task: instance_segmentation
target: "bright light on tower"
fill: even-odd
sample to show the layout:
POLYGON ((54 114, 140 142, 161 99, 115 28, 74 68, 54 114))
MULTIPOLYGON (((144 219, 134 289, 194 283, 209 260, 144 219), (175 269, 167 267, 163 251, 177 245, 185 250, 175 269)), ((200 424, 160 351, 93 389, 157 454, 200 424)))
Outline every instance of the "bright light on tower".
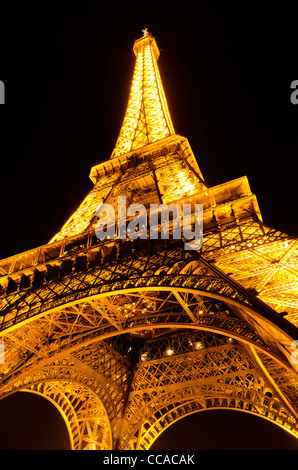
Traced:
POLYGON ((174 350, 170 348, 166 350, 166 354, 169 356, 172 356, 174 354, 174 350))

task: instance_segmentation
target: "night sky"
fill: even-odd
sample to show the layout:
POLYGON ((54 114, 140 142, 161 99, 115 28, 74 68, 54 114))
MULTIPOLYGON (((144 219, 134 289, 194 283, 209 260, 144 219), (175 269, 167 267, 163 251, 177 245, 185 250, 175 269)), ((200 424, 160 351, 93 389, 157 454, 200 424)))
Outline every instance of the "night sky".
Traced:
MULTIPOLYGON (((154 36, 161 51, 158 63, 175 131, 188 138, 206 181, 212 186, 246 175, 258 200, 265 224, 298 235, 297 208, 298 105, 293 105, 290 100, 292 81, 298 80, 298 9, 294 1, 230 2, 105 2, 95 1, 73 2, 35 1, 31 0, 1 6, 0 80, 5 82, 6 106, 1 108, 1 170, 2 212, 0 257, 4 258, 46 243, 53 237, 93 186, 88 176, 91 166, 111 156, 125 112, 134 65, 133 42, 142 35, 142 29, 146 27, 154 36)), ((219 414, 214 418, 206 412, 185 419, 175 425, 184 436, 187 429, 199 429, 203 418, 208 429, 213 430, 222 420, 219 414)), ((239 412, 236 417, 228 419, 238 429, 263 429, 257 420, 253 425, 239 412), (240 414, 242 421, 236 422, 240 414)), ((263 431, 264 448, 274 442, 273 433, 282 431, 270 425, 269 439, 263 431)), ((243 435, 242 446, 254 446, 254 441, 243 435)), ((27 396, 27 400, 35 399, 35 410, 42 410, 41 400, 27 396)), ((1 404, 0 418, 5 419, 9 409, 1 404)), ((168 445, 174 442, 171 434, 163 433, 168 445)), ((25 444, 11 441, 5 445, 16 448, 25 444)), ((230 435, 230 443, 241 449, 241 444, 230 435)), ((220 439, 214 439, 213 444, 216 449, 220 439)), ((54 440, 48 445, 57 446, 54 440)), ((0 444, 5 446, 1 435, 0 444)))

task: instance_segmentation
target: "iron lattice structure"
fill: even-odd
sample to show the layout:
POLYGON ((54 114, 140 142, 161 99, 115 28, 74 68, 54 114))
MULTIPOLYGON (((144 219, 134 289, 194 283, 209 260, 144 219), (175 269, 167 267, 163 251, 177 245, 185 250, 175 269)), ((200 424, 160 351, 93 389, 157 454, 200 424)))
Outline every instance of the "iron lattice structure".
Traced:
POLYGON ((246 176, 211 188, 205 182, 187 139, 174 132, 157 65, 159 51, 154 38, 144 29, 144 35, 133 44, 136 61, 127 109, 116 145, 111 158, 93 167, 90 174, 94 187, 60 231, 48 244, 3 260, 0 264, 1 279, 0 319, 1 337, 5 345, 5 362, 1 367, 1 399, 20 390, 40 394, 54 403, 63 416, 68 429, 72 449, 148 449, 159 435, 174 422, 192 413, 212 408, 236 409, 264 417, 298 437, 298 396, 297 361, 293 360, 293 341, 298 338, 298 238, 269 227, 263 222, 256 197, 251 191, 246 176), (96 210, 103 202, 113 205, 117 216, 117 196, 126 196, 128 204, 141 203, 149 208, 150 203, 204 204, 204 236, 201 251, 185 251, 183 240, 167 239, 99 239, 95 236, 96 210))

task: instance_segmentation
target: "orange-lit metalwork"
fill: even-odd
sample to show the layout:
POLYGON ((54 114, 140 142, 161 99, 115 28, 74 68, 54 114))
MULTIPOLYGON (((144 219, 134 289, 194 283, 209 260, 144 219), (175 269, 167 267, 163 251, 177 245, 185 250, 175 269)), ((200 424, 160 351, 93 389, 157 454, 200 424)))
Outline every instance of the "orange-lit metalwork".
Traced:
POLYGON ((129 99, 124 119, 116 145, 111 158, 113 158, 168 136, 174 134, 174 130, 168 108, 159 72, 157 62, 159 55, 159 50, 153 37, 145 28, 143 37, 135 41, 133 49, 136 56, 136 61, 129 99))
POLYGON ((144 36, 134 43, 136 62, 127 109, 112 157, 91 168, 90 178, 95 185, 80 206, 57 234, 48 244, 0 261, 1 278, 0 321, 1 338, 5 345, 5 363, 1 366, 0 398, 22 390, 40 394, 54 403, 64 417, 73 449, 147 449, 169 425, 189 414, 212 408, 235 409, 264 417, 298 437, 298 366, 292 343, 298 339, 298 239, 268 226, 262 220, 256 196, 251 191, 248 180, 244 177, 209 188, 202 175, 187 139, 174 133, 157 65, 159 52, 154 38, 144 29, 144 36), (94 232, 97 219, 95 212, 100 204, 109 203, 117 210, 117 198, 125 194, 128 204, 141 203, 148 208, 151 203, 204 204, 204 240, 200 252, 185 251, 182 240, 163 240, 97 239, 94 232))

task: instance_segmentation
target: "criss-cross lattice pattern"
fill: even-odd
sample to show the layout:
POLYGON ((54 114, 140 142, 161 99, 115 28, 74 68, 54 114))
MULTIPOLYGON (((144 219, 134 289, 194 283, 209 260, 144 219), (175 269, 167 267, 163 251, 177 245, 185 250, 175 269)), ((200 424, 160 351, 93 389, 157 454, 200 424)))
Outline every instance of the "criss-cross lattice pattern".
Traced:
POLYGON ((147 36, 136 41, 134 45, 134 51, 136 56, 136 60, 128 104, 123 122, 115 148, 112 154, 112 158, 128 152, 168 136, 174 134, 174 130, 168 108, 157 64, 159 53, 155 40, 151 35, 147 36))
POLYGON ((39 394, 54 403, 65 420, 72 449, 148 449, 166 428, 183 417, 202 410, 224 408, 248 412, 267 419, 298 437, 298 374, 297 355, 291 346, 298 337, 298 239, 268 226, 263 222, 256 197, 251 191, 247 178, 243 177, 210 188, 205 182, 187 139, 174 133, 157 66, 159 53, 154 38, 144 29, 144 37, 135 42, 136 63, 128 105, 117 143, 111 158, 93 167, 90 176, 94 186, 78 208, 49 243, 0 261, 0 335, 5 347, 5 363, 0 365, 0 400, 19 391, 39 394), (150 204, 203 204, 203 244, 199 252, 184 250, 184 239, 173 239, 173 224, 169 224, 168 239, 150 240, 150 218, 144 239, 114 237, 99 240, 95 234, 96 210, 104 203, 110 203, 118 217, 117 198, 125 195, 128 205, 142 203, 149 217, 150 204))

